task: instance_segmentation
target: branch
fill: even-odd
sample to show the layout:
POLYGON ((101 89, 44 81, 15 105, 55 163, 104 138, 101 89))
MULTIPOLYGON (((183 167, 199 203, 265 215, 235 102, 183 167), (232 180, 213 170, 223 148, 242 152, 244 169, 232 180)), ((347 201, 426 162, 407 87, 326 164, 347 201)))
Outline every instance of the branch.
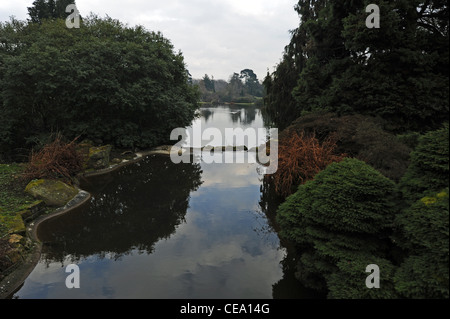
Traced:
POLYGON ((445 35, 439 29, 432 25, 419 21, 418 20, 417 25, 422 27, 434 33, 437 33, 443 36, 445 35))

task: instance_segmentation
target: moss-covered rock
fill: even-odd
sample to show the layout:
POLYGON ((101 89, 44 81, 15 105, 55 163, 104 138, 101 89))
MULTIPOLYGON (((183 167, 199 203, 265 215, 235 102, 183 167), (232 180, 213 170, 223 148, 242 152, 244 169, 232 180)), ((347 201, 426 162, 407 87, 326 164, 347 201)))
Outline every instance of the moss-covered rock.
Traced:
POLYGON ((60 181, 54 180, 48 180, 42 179, 32 181, 25 187, 25 192, 31 195, 36 198, 44 201, 46 205, 60 207, 65 205, 73 198, 77 195, 79 191, 74 187, 66 184, 60 181))
POLYGON ((106 146, 94 147, 89 148, 89 152, 87 164, 87 168, 100 169, 105 168, 109 166, 111 149, 112 149, 111 145, 104 145, 106 146))

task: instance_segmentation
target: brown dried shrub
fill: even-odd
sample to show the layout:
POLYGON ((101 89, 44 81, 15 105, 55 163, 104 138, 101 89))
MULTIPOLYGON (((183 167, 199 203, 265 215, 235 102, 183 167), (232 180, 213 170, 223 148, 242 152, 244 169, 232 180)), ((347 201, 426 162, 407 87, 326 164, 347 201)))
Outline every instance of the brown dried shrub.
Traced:
POLYGON ((42 149, 37 152, 32 151, 31 153, 29 162, 23 174, 23 177, 28 180, 45 178, 50 179, 54 179, 61 178, 71 182, 72 177, 78 173, 83 169, 84 156, 76 149, 76 142, 77 138, 68 143, 63 141, 62 137, 58 135, 52 143, 45 145, 42 149))
POLYGON ((345 156, 345 154, 337 155, 335 152, 337 146, 335 136, 331 133, 321 144, 314 134, 307 135, 303 132, 291 131, 291 135, 286 135, 280 138, 278 150, 279 159, 278 160, 278 170, 273 174, 264 177, 271 179, 275 187, 275 192, 282 197, 286 197, 295 192, 298 185, 302 184, 309 180, 312 180, 317 173, 324 169, 333 162, 341 161, 345 156))

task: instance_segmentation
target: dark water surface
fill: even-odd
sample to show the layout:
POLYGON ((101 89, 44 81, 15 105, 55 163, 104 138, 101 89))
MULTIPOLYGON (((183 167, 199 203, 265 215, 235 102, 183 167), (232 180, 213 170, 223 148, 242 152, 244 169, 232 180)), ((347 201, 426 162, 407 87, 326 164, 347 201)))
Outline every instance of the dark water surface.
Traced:
MULTIPOLYGON (((267 209, 269 205, 262 191, 262 169, 257 163, 208 164, 201 162, 173 164, 168 156, 154 155, 109 174, 84 181, 82 187, 93 194, 89 203, 67 214, 48 220, 41 224, 38 235, 45 244, 41 259, 22 287, 14 294, 16 298, 311 298, 315 295, 300 286, 293 276, 293 263, 287 249, 282 246, 273 225, 273 218, 267 209), (68 274, 65 270, 68 264, 77 264, 80 270, 80 289, 68 289, 64 283, 68 274)), ((202 108, 202 117, 193 124, 205 127, 264 127, 261 111, 255 107, 233 108, 223 106, 214 108, 202 108)))

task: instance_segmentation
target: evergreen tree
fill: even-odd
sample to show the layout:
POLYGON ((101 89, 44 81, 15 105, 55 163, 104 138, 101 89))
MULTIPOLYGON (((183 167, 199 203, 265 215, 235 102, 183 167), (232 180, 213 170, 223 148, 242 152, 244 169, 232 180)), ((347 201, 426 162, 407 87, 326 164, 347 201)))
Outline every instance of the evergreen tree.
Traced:
POLYGON ((240 71, 240 78, 244 80, 244 85, 246 93, 252 96, 257 96, 261 97, 262 95, 262 86, 258 80, 257 76, 252 69, 245 69, 240 71))
MULTIPOLYGON (((381 116, 389 120, 397 131, 411 130, 424 131, 436 128, 449 116, 449 79, 448 75, 449 67, 448 22, 439 17, 448 15, 447 3, 440 1, 383 1, 379 3, 382 26, 378 29, 368 29, 363 18, 368 15, 362 10, 348 16, 344 20, 343 34, 346 46, 350 53, 352 64, 340 75, 336 75, 332 85, 324 96, 326 100, 325 104, 330 106, 339 113, 354 112, 381 116), (433 17, 441 22, 432 23, 428 16, 433 17)), ((364 6, 368 5, 371 1, 365 1, 364 6)))
POLYGON ((214 79, 211 79, 206 73, 205 75, 202 80, 203 80, 204 84, 205 87, 207 91, 215 92, 215 88, 214 79))
POLYGON ((301 16, 300 26, 292 32, 291 43, 286 47, 281 61, 274 72, 265 81, 267 92, 265 103, 268 112, 282 129, 303 113, 318 110, 330 111, 340 114, 351 114, 355 113, 381 116, 390 121, 392 130, 403 131, 411 129, 424 131, 439 126, 449 114, 449 86, 448 7, 445 1, 382 1, 378 3, 381 11, 381 28, 368 29, 365 23, 367 16, 365 9, 371 1, 300 1, 295 9, 301 16))
POLYGON ((291 41, 285 48, 282 59, 273 74, 268 74, 265 80, 267 94, 265 100, 267 111, 280 128, 284 128, 305 111, 316 109, 325 109, 325 105, 321 105, 320 97, 325 88, 330 85, 333 74, 342 72, 348 65, 347 59, 349 55, 344 45, 341 33, 342 29, 342 18, 347 14, 356 10, 362 1, 316 1, 300 0, 295 8, 301 19, 299 27, 291 32, 291 41))

